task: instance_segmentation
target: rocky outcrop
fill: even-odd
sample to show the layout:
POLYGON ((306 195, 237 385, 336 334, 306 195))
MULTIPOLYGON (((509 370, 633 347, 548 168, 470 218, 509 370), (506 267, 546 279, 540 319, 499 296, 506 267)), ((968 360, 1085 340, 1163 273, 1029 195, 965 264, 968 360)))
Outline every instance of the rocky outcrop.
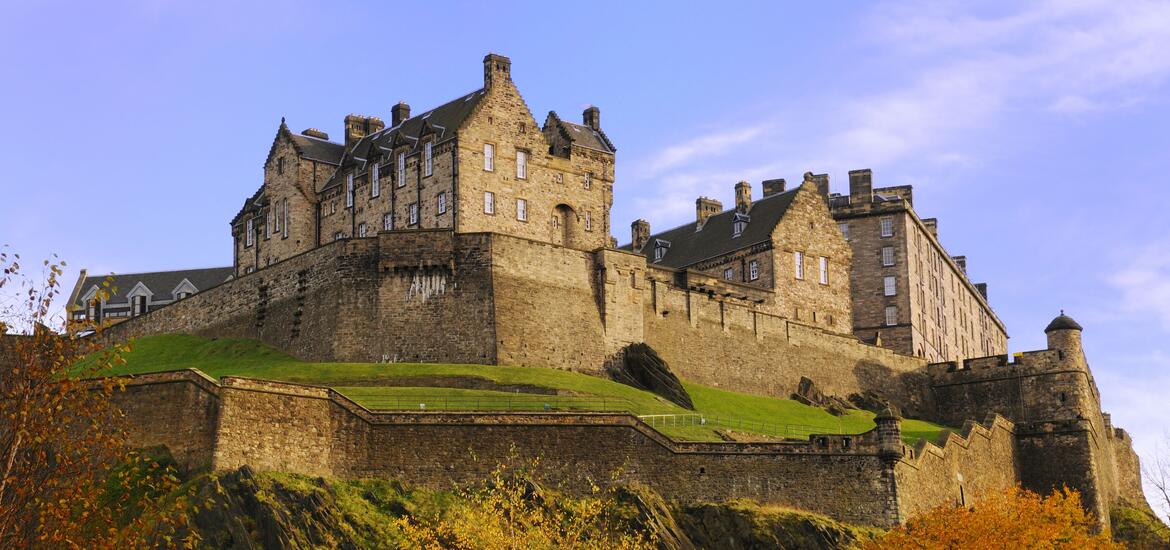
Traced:
POLYGON ((624 351, 624 360, 615 368, 611 368, 609 374, 615 381, 654 393, 686 409, 694 410, 693 402, 680 381, 671 371, 666 362, 649 346, 643 343, 628 345, 624 351))

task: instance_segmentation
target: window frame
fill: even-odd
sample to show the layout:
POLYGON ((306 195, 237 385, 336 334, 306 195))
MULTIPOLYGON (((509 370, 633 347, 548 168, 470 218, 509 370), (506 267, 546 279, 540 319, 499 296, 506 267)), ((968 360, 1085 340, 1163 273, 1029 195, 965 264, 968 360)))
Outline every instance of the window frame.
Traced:
POLYGON ((879 219, 879 233, 881 238, 889 238, 894 236, 894 230, 893 217, 883 217, 879 219))
POLYGON ((734 276, 734 269, 730 267, 724 269, 724 279, 728 281, 732 281, 734 276))
POLYGON ((397 156, 396 164, 397 174, 397 180, 396 185, 400 188, 405 187, 406 183, 406 152, 399 152, 397 156))
POLYGON ((371 198, 376 198, 380 196, 380 171, 378 163, 374 162, 371 171, 371 198))
POLYGON ((437 208, 438 214, 444 214, 447 212, 447 208, 446 191, 440 191, 436 197, 437 208))
POLYGON ((414 226, 419 224, 419 204, 417 201, 409 204, 408 207, 408 226, 414 226))
POLYGON ((516 179, 527 180, 528 178, 528 151, 520 149, 516 151, 516 179))
POLYGON ((849 223, 838 223, 838 227, 839 231, 847 242, 850 241, 849 223))
POLYGON ((282 239, 288 238, 289 234, 289 224, 291 219, 289 206, 288 203, 288 199, 287 198, 282 201, 283 203, 283 219, 284 217, 282 228, 282 239))
POLYGON ((749 266, 749 281, 754 281, 759 279, 759 260, 750 260, 748 264, 749 266))
POLYGON ((389 231, 393 230, 394 222, 393 223, 394 218, 392 213, 385 213, 383 216, 383 231, 389 231))
POLYGON ((798 280, 804 280, 804 268, 803 264, 804 258, 804 253, 801 251, 794 251, 793 257, 794 263, 794 277, 798 280))
POLYGON ((424 177, 429 177, 433 175, 433 141, 427 141, 424 145, 424 177))
POLYGON ((495 206, 495 196, 494 192, 488 191, 484 191, 484 205, 483 210, 484 214, 491 215, 495 215, 496 211, 495 206))
POLYGON ((250 247, 254 245, 254 218, 248 218, 246 221, 245 247, 250 247))
POLYGON ((358 237, 364 238, 368 236, 368 226, 364 221, 358 225, 358 237))
POLYGON ((485 142, 483 151, 484 155, 484 171, 490 172, 494 172, 495 151, 496 147, 494 143, 489 142, 485 142))
POLYGON ((592 231, 591 211, 587 210, 584 213, 584 227, 585 231, 592 231))
POLYGON ((883 277, 883 295, 887 297, 893 296, 897 296, 897 287, 896 276, 890 275, 883 277))
POLYGON ((351 173, 347 174, 346 193, 346 208, 352 208, 354 204, 354 175, 351 173))
POLYGON ((886 305, 884 312, 884 326, 896 326, 898 323, 898 307, 895 305, 886 305))
POLYGON ((516 220, 527 222, 528 221, 527 210, 527 200, 523 198, 516 198, 516 220))
POLYGON ((818 256, 819 283, 822 285, 829 285, 829 266, 828 257, 822 256, 818 256))
POLYGON ((587 190, 591 189, 593 174, 592 172, 585 172, 584 177, 584 181, 583 188, 587 190))
POLYGON ((896 265, 896 254, 894 246, 883 246, 881 250, 881 265, 884 267, 891 267, 896 265))

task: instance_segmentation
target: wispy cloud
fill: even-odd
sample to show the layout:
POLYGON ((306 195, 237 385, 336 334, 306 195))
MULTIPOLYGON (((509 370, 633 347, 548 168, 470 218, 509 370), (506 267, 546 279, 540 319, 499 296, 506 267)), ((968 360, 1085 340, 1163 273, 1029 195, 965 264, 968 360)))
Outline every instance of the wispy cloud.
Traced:
POLYGON ((1120 299, 1117 303, 1119 308, 1126 313, 1145 316, 1159 322, 1163 330, 1170 333, 1170 242, 1162 242, 1148 245, 1126 256, 1127 262, 1118 266, 1115 274, 1110 277, 1108 281, 1120 294, 1120 299))
POLYGON ((763 126, 758 125, 745 128, 737 128, 722 132, 703 135, 677 144, 671 145, 658 152, 641 164, 640 175, 644 177, 653 177, 685 163, 693 163, 697 160, 709 158, 723 153, 735 146, 748 142, 760 135, 765 130, 763 126))

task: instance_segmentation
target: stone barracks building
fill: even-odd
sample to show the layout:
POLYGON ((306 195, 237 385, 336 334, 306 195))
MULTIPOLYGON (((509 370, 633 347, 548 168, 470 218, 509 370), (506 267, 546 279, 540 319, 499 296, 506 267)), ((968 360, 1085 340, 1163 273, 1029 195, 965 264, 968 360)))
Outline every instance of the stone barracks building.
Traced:
MULTIPOLYGON (((1080 346, 1081 327, 1063 314, 1048 327, 1048 349, 1006 357, 1006 330, 987 304, 985 287, 967 281, 964 258, 947 255, 937 238, 937 223, 914 214, 910 187, 872 188, 870 171, 851 172, 849 196, 830 195, 827 176, 807 174, 800 186, 769 179, 757 200, 748 182, 736 184, 734 208, 699 197, 694 222, 655 233, 643 219, 633 223, 630 243, 619 248, 611 236, 615 149, 594 106, 585 110, 579 125, 550 112, 539 125, 515 85, 509 58, 492 54, 483 59, 483 87, 415 115, 405 102, 393 106, 389 126, 374 116, 346 116, 343 139, 335 142, 318 129, 294 134, 282 120, 264 164, 263 181, 231 222, 235 260, 228 282, 130 318, 103 333, 112 340, 165 332, 258 339, 304 359, 326 361, 478 363, 569 369, 602 376, 625 362, 629 345, 648 344, 680 378, 732 390, 789 398, 810 380, 827 396, 866 396, 890 402, 905 415, 967 427, 940 447, 925 442, 913 450, 900 445, 894 415, 882 415, 877 432, 852 436, 815 436, 805 443, 672 443, 629 416, 374 414, 326 390, 238 380, 214 382, 192 375, 158 376, 134 385, 143 413, 165 421, 135 427, 142 443, 167 443, 188 463, 227 468, 242 464, 338 476, 397 475, 434 485, 474 474, 473 467, 439 470, 472 447, 487 465, 515 444, 523 454, 577 457, 566 478, 642 460, 629 474, 680 498, 716 499, 743 496, 877 525, 890 525, 939 504, 962 502, 979 491, 1018 484, 1044 492, 1064 484, 1082 489, 1087 505, 1107 525, 1109 510, 1121 502, 1142 503, 1136 458, 1123 431, 1112 428, 1080 346), (827 482, 810 491, 810 479, 827 482)), ((86 308, 84 290, 73 299, 78 312, 86 308)))

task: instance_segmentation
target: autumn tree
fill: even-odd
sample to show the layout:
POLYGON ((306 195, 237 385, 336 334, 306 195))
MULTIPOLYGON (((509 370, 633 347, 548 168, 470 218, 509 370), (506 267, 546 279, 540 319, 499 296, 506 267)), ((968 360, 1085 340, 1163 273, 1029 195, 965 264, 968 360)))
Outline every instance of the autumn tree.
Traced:
POLYGON ((591 493, 581 497, 568 496, 549 490, 532 481, 531 473, 537 463, 523 467, 498 466, 485 483, 461 491, 459 499, 439 517, 406 517, 397 522, 405 537, 404 548, 479 550, 530 549, 635 550, 655 548, 655 536, 633 518, 622 515, 613 493, 593 485, 591 493))
POLYGON ((986 495, 972 506, 940 507, 914 519, 879 538, 861 545, 864 550, 911 549, 954 549, 1020 548, 1039 549, 1102 549, 1125 548, 1110 539, 1107 533, 1096 532, 1097 522, 1083 507, 1078 492, 1066 488, 1045 496, 1015 487, 986 495))
MULTIPOLYGON (((153 458, 127 448, 125 434, 118 428, 120 412, 110 398, 121 389, 113 378, 95 380, 120 360, 121 347, 98 350, 94 338, 72 338, 48 328, 56 322, 51 309, 61 292, 62 260, 43 261, 38 278, 27 276, 18 255, 0 248, 0 294, 9 301, 0 304, 0 548, 120 548, 176 545, 180 542, 169 538, 183 515, 160 507, 179 482, 170 468, 153 458)), ((108 280, 101 292, 112 292, 108 280)))

